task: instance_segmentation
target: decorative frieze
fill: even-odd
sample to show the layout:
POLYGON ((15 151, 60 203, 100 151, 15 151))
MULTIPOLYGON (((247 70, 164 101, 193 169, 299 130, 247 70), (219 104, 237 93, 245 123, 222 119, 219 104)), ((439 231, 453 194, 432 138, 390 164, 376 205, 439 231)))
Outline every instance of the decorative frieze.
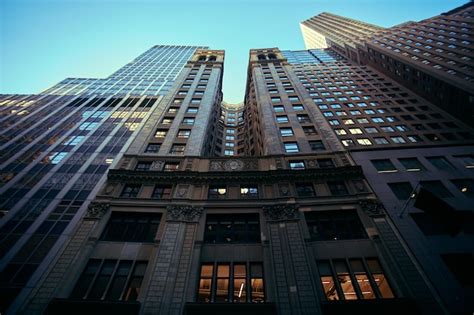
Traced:
POLYGON ((362 210, 368 214, 370 216, 383 216, 384 214, 384 208, 382 203, 376 199, 367 199, 359 201, 359 204, 362 210))
POLYGON ((167 207, 167 221, 171 221, 194 222, 198 222, 204 210, 203 207, 199 207, 184 205, 171 205, 167 207))
POLYGON ((90 203, 84 218, 86 219, 93 220, 98 220, 102 218, 108 210, 111 204, 107 203, 97 202, 93 202, 91 203, 90 203))
POLYGON ((299 206, 295 204, 284 204, 280 205, 264 206, 263 211, 265 216, 268 221, 279 221, 298 220, 299 218, 298 208, 299 206))

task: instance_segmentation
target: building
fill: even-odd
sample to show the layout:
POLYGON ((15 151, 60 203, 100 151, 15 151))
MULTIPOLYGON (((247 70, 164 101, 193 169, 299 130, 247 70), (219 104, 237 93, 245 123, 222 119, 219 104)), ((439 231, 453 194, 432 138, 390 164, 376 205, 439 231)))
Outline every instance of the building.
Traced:
POLYGON ((223 102, 222 84, 225 52, 204 47, 155 46, 107 79, 68 79, 37 96, 2 95, 2 152, 7 159, 2 169, 2 200, 0 282, 2 314, 346 314, 464 314, 472 309, 472 269, 473 261, 472 212, 474 156, 474 130, 405 84, 366 61, 368 38, 386 30, 365 23, 324 13, 304 24, 305 37, 311 35, 311 25, 317 25, 326 47, 295 51, 266 48, 250 50, 245 97, 241 105, 223 102), (428 193, 438 211, 427 210, 421 199, 428 193))
POLYGON ((395 80, 466 123, 472 127, 474 120, 474 97, 473 40, 472 36, 474 5, 471 1, 462 6, 434 17, 423 20, 419 22, 410 21, 388 28, 383 28, 360 21, 324 12, 300 23, 305 44, 307 49, 330 47, 342 55, 360 64, 367 64, 395 80))
POLYGON ((126 147, 151 113, 156 111, 159 102, 196 50, 205 47, 181 46, 155 46, 107 79, 68 79, 40 95, 2 95, 1 100, 2 119, 1 138, 1 170, 0 207, 3 218, 0 222, 0 261, 1 279, 0 289, 1 313, 15 299, 21 304, 22 296, 34 287, 52 258, 67 239, 66 235, 73 230, 90 202, 105 180, 107 169, 116 163, 126 147))

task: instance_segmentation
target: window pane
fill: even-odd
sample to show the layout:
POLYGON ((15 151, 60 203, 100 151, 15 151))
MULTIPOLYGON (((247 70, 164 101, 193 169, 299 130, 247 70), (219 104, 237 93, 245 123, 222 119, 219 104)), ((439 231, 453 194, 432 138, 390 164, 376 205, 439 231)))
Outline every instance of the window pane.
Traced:
POLYGON ((201 266, 201 275, 200 279, 198 297, 198 301, 203 302, 210 302, 211 298, 211 287, 212 283, 213 265, 209 264, 206 264, 201 266))
POLYGON ((229 284, 230 266, 226 264, 219 264, 217 268, 217 275, 216 296, 216 302, 227 302, 228 300, 229 288, 229 284))
POLYGON ((339 300, 339 296, 336 287, 333 276, 321 276, 320 278, 323 288, 324 293, 328 301, 329 300, 339 300))
POLYGON ((337 276, 338 281, 341 287, 343 293, 346 300, 353 300, 357 299, 357 296, 353 286, 353 284, 350 276, 345 262, 343 261, 335 261, 334 264, 336 270, 337 276))
POLYGON ((234 279, 233 288, 234 286, 233 301, 236 302, 246 302, 246 289, 247 291, 246 284, 246 265, 244 264, 235 264, 234 267, 234 279))
POLYGON ((88 296, 88 298, 93 299, 99 299, 104 295, 105 291, 106 288, 109 282, 117 262, 116 260, 106 260, 103 264, 99 275, 96 280, 92 289, 88 296))
POLYGON ((132 263, 132 261, 120 261, 119 267, 118 268, 116 272, 111 286, 108 291, 107 298, 109 300, 119 300, 121 297, 123 291, 124 291, 127 278, 129 274, 132 263))

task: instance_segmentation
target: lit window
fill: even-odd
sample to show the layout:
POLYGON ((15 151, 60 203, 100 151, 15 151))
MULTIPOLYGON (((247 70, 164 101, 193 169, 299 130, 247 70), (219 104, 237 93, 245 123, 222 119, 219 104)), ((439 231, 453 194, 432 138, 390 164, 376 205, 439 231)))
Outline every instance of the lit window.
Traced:
POLYGON ((167 130, 161 129, 160 129, 156 131, 155 136, 157 138, 162 138, 166 136, 167 132, 167 130))
POLYGON ((286 142, 288 143, 284 143, 285 151, 287 153, 297 153, 299 152, 299 148, 297 143, 295 142, 286 142))
POLYGON ((163 170, 166 171, 174 171, 179 170, 179 162, 165 162, 163 170))
POLYGON ((191 134, 191 130, 186 130, 182 129, 184 130, 179 130, 177 137, 180 138, 189 138, 190 134, 191 134))
POLYGON ((287 123, 288 121, 288 117, 286 116, 277 116, 276 119, 277 122, 280 123, 287 123))
POLYGON ((254 185, 248 185, 244 186, 241 186, 240 189, 240 194, 241 198, 258 198, 258 187, 254 185))
POLYGON ((350 128, 349 130, 351 134, 361 134, 363 133, 361 129, 359 128, 350 128))
POLYGON ((290 137, 294 135, 293 132, 292 128, 280 128, 280 135, 283 137, 290 137))
POLYGON ((225 186, 210 186, 208 192, 208 198, 211 199, 219 199, 226 198, 226 192, 227 190, 225 186))
POLYGON ((183 118, 182 124, 190 125, 194 125, 195 119, 193 118, 183 118))
POLYGON ((291 169, 297 169, 295 170, 305 169, 305 166, 304 161, 290 161, 289 164, 291 169))
POLYGON ((365 138, 360 138, 362 139, 357 139, 357 143, 360 145, 368 146, 372 145, 372 143, 369 139, 365 138))

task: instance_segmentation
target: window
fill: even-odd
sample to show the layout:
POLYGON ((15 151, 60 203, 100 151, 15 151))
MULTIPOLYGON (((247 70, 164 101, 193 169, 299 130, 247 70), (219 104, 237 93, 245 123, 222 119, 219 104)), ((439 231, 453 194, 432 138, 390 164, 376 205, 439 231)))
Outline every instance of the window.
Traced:
POLYGON ((174 171, 179 170, 179 162, 166 162, 164 165, 164 166, 163 170, 166 171, 174 171))
POLYGON ((280 113, 278 112, 283 112, 285 111, 284 106, 274 106, 273 108, 275 112, 280 113))
POLYGON ((325 240, 337 240, 358 239, 367 238, 364 228, 355 210, 338 210, 336 211, 315 211, 305 212, 305 216, 309 231, 312 239, 320 241, 325 240))
POLYGON ((280 97, 272 97, 271 100, 273 102, 280 102, 281 101, 280 97))
POLYGON ((347 189, 343 181, 329 181, 328 183, 327 181, 328 187, 332 195, 347 195, 348 193, 347 189))
POLYGON ((277 122, 280 123, 287 123, 288 121, 288 117, 286 116, 277 116, 276 119, 277 122))
POLYGON ((458 179, 450 181, 457 187, 459 191, 465 195, 467 197, 474 197, 474 180, 470 179, 458 179))
POLYGON ((439 197, 443 198, 446 197, 453 197, 453 196, 447 188, 443 185, 441 181, 420 181, 420 185, 424 188, 428 190, 439 197))
POLYGON ((388 185, 396 197, 400 200, 406 200, 411 196, 413 192, 413 188, 411 184, 408 182, 396 182, 394 183, 388 183, 388 185))
POLYGON ((280 128, 280 135, 283 137, 290 137, 294 135, 293 132, 292 128, 280 128))
POLYGON ((305 166, 304 161, 290 161, 289 163, 290 169, 301 170, 301 169, 305 169, 305 166))
POLYGON ((255 185, 246 185, 240 187, 240 194, 241 198, 258 198, 258 187, 255 185))
POLYGON ((322 141, 320 140, 316 140, 312 141, 309 141, 309 145, 310 145, 312 151, 322 151, 326 150, 326 149, 322 141))
POLYGON ((150 169, 151 168, 151 164, 153 164, 150 162, 138 162, 135 168, 136 171, 146 171, 150 169))
POLYGON ((145 152, 146 153, 157 153, 159 150, 161 146, 161 144, 149 144, 146 149, 145 152))
POLYGON ((226 187, 224 186, 210 186, 208 192, 208 198, 211 199, 221 199, 226 198, 226 187))
POLYGON ((169 199, 171 198, 172 186, 170 185, 155 185, 151 198, 154 199, 169 199))
POLYGON ((399 144, 401 144, 406 143, 405 139, 403 137, 399 136, 394 136, 396 137, 391 137, 391 139, 394 143, 399 144))
POLYGON ((465 168, 474 168, 474 156, 470 155, 458 155, 460 156, 455 156, 456 160, 457 158, 460 163, 465 166, 465 168))
POLYGON ((377 169, 378 173, 388 173, 395 172, 399 171, 397 169, 389 159, 379 159, 377 160, 371 160, 372 163, 375 168, 377 169))
POLYGON ((304 128, 303 126, 303 130, 305 134, 305 135, 309 136, 310 135, 317 135, 317 133, 314 127, 310 126, 305 126, 304 128))
POLYGON ((170 150, 170 153, 175 154, 183 154, 185 150, 185 145, 179 144, 173 144, 170 150))
POLYGON ((194 114, 198 112, 198 108, 196 107, 189 107, 186 112, 187 113, 189 113, 194 114))
POLYGON ((144 277, 147 266, 147 261, 117 260, 109 259, 103 260, 95 259, 91 259, 88 263, 81 275, 71 295, 72 299, 109 300, 136 301, 140 292, 140 288, 144 277))
POLYGON ((293 110, 296 111, 300 111, 304 110, 304 109, 303 105, 299 104, 295 104, 294 106, 293 104, 293 110))
POLYGON ((309 116, 305 114, 299 114, 298 113, 297 118, 300 123, 309 123, 311 122, 309 116))
POLYGON ((260 242, 260 229, 259 214, 208 214, 207 217, 204 235, 204 243, 253 243, 260 242))
POLYGON ((353 134, 361 134, 363 133, 361 129, 359 128, 349 128, 350 133, 353 134))
POLYGON ((420 171, 424 171, 426 169, 425 168, 421 162, 416 158, 400 158, 399 161, 405 168, 408 172, 420 171))
POLYGON ((101 237, 101 241, 131 242, 153 242, 160 222, 161 214, 137 213, 117 212, 113 212, 101 237))
POLYGON ((126 184, 123 189, 120 197, 127 198, 136 198, 140 192, 141 186, 140 184, 126 184))
POLYGON ((318 165, 321 168, 330 168, 334 167, 334 163, 333 163, 332 159, 328 158, 324 159, 317 159, 318 165))
POLYGON ((246 262, 220 263, 202 263, 201 269, 198 293, 198 302, 203 302, 207 303, 211 302, 256 303, 260 303, 265 301, 264 285, 263 270, 262 263, 246 262))
POLYGON ((285 151, 287 153, 297 153, 299 152, 299 148, 297 143, 295 142, 286 142, 288 143, 284 143, 285 151))
POLYGON ((172 123, 174 119, 173 117, 165 117, 164 119, 163 117, 162 124, 163 124, 167 125, 172 124, 172 123))
POLYGON ((194 123, 195 119, 193 118, 183 118, 182 124, 189 125, 194 125, 194 123))
POLYGON ((389 143, 387 139, 382 137, 378 137, 374 138, 375 143, 378 144, 387 144, 389 143))
POLYGON ((449 171, 454 169, 454 167, 445 157, 439 156, 435 156, 437 157, 426 157, 427 160, 434 166, 438 169, 440 170, 449 171))
POLYGON ((295 186, 296 192, 298 197, 310 197, 315 196, 315 192, 312 183, 296 183, 295 186))
POLYGON ((155 134, 155 138, 162 138, 166 136, 167 132, 167 130, 163 129, 158 129, 155 134))
POLYGON ((180 138, 189 138, 190 134, 191 134, 191 130, 182 129, 178 131, 177 137, 180 138))
POLYGON ((232 150, 225 150, 224 153, 224 155, 229 156, 233 156, 234 155, 234 151, 232 150))
POLYGON ((327 300, 331 301, 340 300, 373 299, 380 298, 393 298, 394 294, 383 271, 377 258, 369 258, 365 259, 359 258, 355 258, 348 261, 343 259, 329 260, 324 260, 318 261, 318 268, 322 287, 327 300), (351 269, 348 268, 348 262, 350 263, 351 269))

